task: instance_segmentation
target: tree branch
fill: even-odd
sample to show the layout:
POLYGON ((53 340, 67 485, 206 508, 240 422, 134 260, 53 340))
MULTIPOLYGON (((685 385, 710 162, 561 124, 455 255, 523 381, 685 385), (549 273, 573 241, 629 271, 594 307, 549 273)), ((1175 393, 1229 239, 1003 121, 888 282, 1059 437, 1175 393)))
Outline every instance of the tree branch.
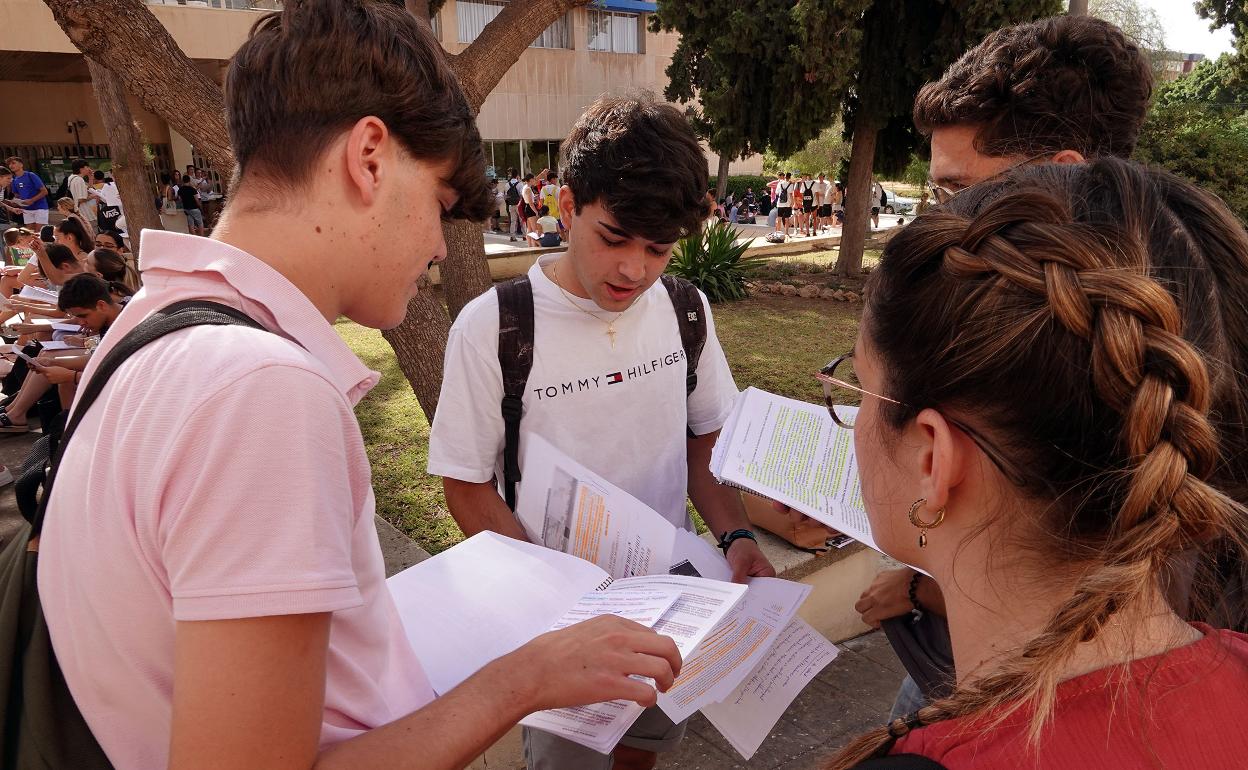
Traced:
POLYGON ((75 46, 89 58, 103 64, 117 74, 129 92, 136 96, 147 110, 161 117, 192 142, 218 173, 228 177, 233 172, 234 158, 229 146, 225 120, 222 88, 199 70, 181 50, 166 29, 141 0, 44 0, 60 26, 75 46))
POLYGON ((490 22, 472 44, 457 56, 448 57, 450 65, 460 82, 474 110, 479 110, 490 93, 533 41, 551 24, 573 8, 588 5, 591 0, 522 0, 508 3, 501 13, 490 22))

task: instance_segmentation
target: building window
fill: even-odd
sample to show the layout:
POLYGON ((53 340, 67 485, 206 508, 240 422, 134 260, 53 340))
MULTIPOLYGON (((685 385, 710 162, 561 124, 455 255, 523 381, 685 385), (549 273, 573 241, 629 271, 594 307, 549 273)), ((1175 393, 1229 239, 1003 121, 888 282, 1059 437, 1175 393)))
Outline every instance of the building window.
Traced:
POLYGON ((633 54, 642 52, 641 42, 642 36, 640 15, 589 9, 588 14, 588 46, 590 50, 633 54))
MULTIPOLYGON (((505 7, 504 3, 493 0, 460 0, 456 4, 458 27, 458 39, 460 43, 472 43, 484 29, 505 7)), ((545 29, 531 45, 531 47, 550 48, 571 48, 569 26, 566 13, 545 29)))
POLYGON ((530 47, 570 49, 570 29, 567 13, 546 28, 531 45, 530 47))

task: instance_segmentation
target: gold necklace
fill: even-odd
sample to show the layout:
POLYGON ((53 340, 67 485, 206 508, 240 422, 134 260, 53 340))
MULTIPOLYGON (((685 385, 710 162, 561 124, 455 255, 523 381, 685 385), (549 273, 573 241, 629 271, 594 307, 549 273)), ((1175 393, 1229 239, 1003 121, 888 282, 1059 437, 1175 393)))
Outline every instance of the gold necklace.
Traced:
POLYGON ((555 268, 552 264, 547 275, 560 291, 569 305, 603 323, 607 326, 606 333, 609 338, 612 349, 615 350, 615 338, 617 333, 613 325, 632 305, 620 312, 613 318, 609 321, 577 304, 557 279, 555 268))

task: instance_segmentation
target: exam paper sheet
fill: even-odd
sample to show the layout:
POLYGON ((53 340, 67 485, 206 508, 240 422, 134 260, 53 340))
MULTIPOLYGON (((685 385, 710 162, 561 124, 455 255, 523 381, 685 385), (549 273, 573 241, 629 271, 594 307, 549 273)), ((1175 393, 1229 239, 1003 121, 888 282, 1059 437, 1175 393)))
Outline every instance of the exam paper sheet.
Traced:
POLYGON ((614 578, 666 573, 671 565, 676 527, 639 500, 568 457, 540 436, 531 435, 528 439, 516 514, 531 540, 596 564, 614 578))
POLYGON ((802 619, 794 618, 783 630, 777 640, 747 679, 721 702, 703 707, 702 713, 746 760, 750 759, 803 688, 838 655, 837 648, 802 619))
POLYGON ((746 595, 733 611, 719 624, 686 661, 679 676, 668 691, 658 695, 658 704, 672 721, 679 723, 705 706, 725 699, 755 668, 812 590, 809 585, 776 578, 752 578, 748 584, 746 595))
MULTIPOLYGON (((712 471, 716 478, 776 500, 860 541, 877 550, 863 502, 851 431, 839 427, 832 421, 826 407, 786 398, 750 387, 741 394, 712 454, 712 471)), ((857 413, 855 407, 836 407, 848 414, 857 413)))
POLYGON ((387 583, 407 635, 436 692, 442 695, 491 661, 508 653, 550 628, 586 594, 607 583, 608 575, 590 563, 542 547, 485 531, 388 579, 387 583))
POLYGON ((33 286, 24 286, 19 293, 18 297, 40 301, 54 305, 56 305, 59 296, 57 292, 33 286))
MULTIPOLYGON (((680 575, 652 575, 626 579, 612 585, 632 585, 653 590, 676 589, 681 595, 653 627, 656 632, 671 637, 680 651, 682 660, 686 660, 702 641, 739 603, 746 592, 745 586, 680 575)), ((584 706, 543 711, 532 714, 521 721, 521 725, 549 732, 605 754, 610 752, 644 709, 632 701, 613 701, 584 706)))

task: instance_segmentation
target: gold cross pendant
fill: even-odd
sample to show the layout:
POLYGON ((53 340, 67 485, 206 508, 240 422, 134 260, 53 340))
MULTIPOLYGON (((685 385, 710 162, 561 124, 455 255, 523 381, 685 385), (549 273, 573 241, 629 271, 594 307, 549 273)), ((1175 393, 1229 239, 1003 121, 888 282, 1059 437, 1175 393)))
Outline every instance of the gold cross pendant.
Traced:
POLYGON ((612 322, 607 325, 606 334, 609 336, 612 349, 616 348, 615 347, 615 342, 616 332, 614 328, 614 323, 612 322))

